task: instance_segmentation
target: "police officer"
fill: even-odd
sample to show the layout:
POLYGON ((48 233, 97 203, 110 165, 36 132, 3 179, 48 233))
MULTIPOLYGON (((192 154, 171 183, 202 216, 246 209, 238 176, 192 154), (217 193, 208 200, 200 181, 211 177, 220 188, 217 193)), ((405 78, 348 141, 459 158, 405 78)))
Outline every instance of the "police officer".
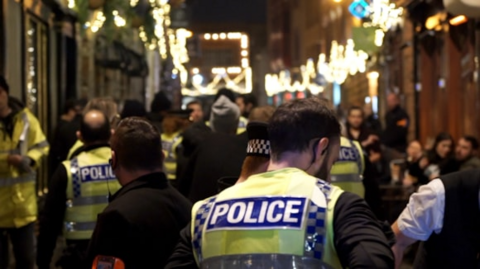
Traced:
POLYGON ((0 268, 8 268, 9 262, 8 240, 7 234, 11 241, 16 261, 16 268, 34 268, 35 262, 34 253, 35 249, 34 224, 37 218, 36 170, 42 158, 48 154, 49 145, 35 116, 18 100, 9 95, 9 86, 4 77, 0 76, 0 268))
POLYGON ((181 147, 183 130, 187 127, 187 123, 189 123, 189 117, 192 110, 173 110, 168 112, 162 123, 162 132, 161 136, 162 142, 162 147, 163 153, 165 157, 164 164, 164 170, 167 175, 167 177, 174 186, 176 186, 177 172, 177 159, 180 148, 181 147))
MULTIPOLYGON (((94 109, 98 110, 102 112, 106 115, 110 122, 110 126, 115 127, 120 119, 120 115, 118 113, 118 106, 112 98, 108 97, 103 97, 99 98, 95 98, 89 101, 84 109, 84 112, 94 109)), ((83 147, 82 149, 83 144, 80 139, 76 141, 76 142, 69 151, 67 158, 67 160, 70 160, 78 154, 83 152, 83 147)))
POLYGON ((111 155, 111 150, 108 142, 111 134, 109 121, 105 114, 98 110, 91 110, 84 114, 77 136, 83 144, 82 151, 70 161, 64 161, 54 173, 46 200, 44 212, 40 219, 40 229, 37 262, 39 269, 49 267, 57 236, 63 227, 68 249, 58 263, 62 268, 85 268, 82 262, 99 213, 108 205, 108 196, 116 192, 121 187, 113 173, 109 163, 111 155))
POLYGON ((403 253, 406 248, 417 241, 423 241, 415 261, 414 268, 480 268, 480 169, 473 169, 442 176, 421 187, 418 192, 412 195, 408 204, 392 227, 398 241, 393 248, 396 259, 396 267, 399 268, 402 261, 403 253))
POLYGON ((183 268, 195 264, 203 268, 245 268, 243 264, 248 264, 249 268, 342 268, 393 268, 394 260, 386 237, 377 221, 363 199, 352 193, 345 192, 323 180, 310 176, 319 174, 323 178, 328 178, 328 173, 340 150, 340 126, 334 115, 323 101, 313 98, 285 103, 277 109, 269 124, 269 132, 271 148, 271 160, 267 172, 249 177, 246 181, 227 189, 218 195, 197 203, 192 210, 192 222, 190 231, 184 231, 171 263, 166 268, 183 268), (194 249, 194 263, 186 250, 190 240, 194 249))
POLYGON ((332 184, 346 191, 354 193, 363 198, 365 194, 365 189, 362 181, 363 179, 363 174, 365 166, 363 151, 359 143, 342 136, 340 139, 340 147, 339 156, 332 168, 330 172, 331 180, 332 184))

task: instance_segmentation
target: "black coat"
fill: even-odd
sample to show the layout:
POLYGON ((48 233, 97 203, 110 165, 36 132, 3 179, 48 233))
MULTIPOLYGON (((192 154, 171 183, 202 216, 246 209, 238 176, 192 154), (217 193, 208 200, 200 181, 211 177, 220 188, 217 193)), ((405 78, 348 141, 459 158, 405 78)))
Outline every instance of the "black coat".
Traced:
POLYGON ((88 252, 88 260, 90 264, 97 255, 114 256, 124 261, 126 268, 163 268, 168 258, 172 252, 179 238, 179 232, 190 222, 191 203, 169 184, 164 173, 154 173, 142 177, 122 187, 112 198, 110 203, 103 213, 99 214, 88 252))
POLYGON ((405 152, 407 145, 407 139, 409 123, 409 117, 406 111, 399 106, 390 111, 385 115, 386 127, 383 133, 382 138, 382 143, 386 146, 390 148, 394 149, 400 152, 405 152))
POLYGON ((190 158, 183 174, 179 181, 179 188, 180 192, 190 199, 193 203, 211 196, 217 194, 218 189, 217 184, 218 179, 224 177, 239 177, 241 172, 241 168, 246 155, 246 150, 248 142, 248 138, 246 133, 239 135, 230 135, 218 133, 212 133, 209 137, 202 141, 190 158))

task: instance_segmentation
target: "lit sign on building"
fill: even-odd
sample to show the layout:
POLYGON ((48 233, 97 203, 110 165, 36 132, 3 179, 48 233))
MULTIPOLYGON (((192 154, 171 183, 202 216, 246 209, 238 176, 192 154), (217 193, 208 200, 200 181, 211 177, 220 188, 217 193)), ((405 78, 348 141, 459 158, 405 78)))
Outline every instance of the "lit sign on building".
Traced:
POLYGON ((370 14, 369 9, 369 4, 364 0, 356 0, 349 6, 349 10, 353 16, 357 17, 361 19, 365 18, 366 17, 370 14))

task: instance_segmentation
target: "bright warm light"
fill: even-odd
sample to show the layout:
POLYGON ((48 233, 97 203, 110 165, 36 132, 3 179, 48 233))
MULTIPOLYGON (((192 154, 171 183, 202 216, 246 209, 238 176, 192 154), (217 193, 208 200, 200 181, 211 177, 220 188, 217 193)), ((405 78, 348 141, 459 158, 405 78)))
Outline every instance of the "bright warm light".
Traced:
POLYGON ((149 47, 150 50, 154 50, 156 47, 156 45, 154 44, 150 44, 149 47))
POLYGON ((210 40, 211 38, 211 34, 205 34, 204 37, 205 40, 210 40))
POLYGON ((118 14, 118 11, 116 10, 115 10, 111 13, 115 16, 119 15, 118 14))
POLYGON ((130 0, 130 6, 135 7, 138 3, 139 0, 130 0))
POLYGON ((227 37, 228 36, 224 33, 221 33, 220 35, 220 39, 226 39, 227 37))
POLYGON ((438 16, 432 16, 428 18, 425 23, 425 27, 429 30, 432 30, 436 28, 440 23, 438 16))
POLYGON ((246 35, 242 35, 241 40, 241 48, 243 49, 247 49, 248 47, 248 36, 246 35))
POLYGON ((246 57, 248 56, 248 51, 246 50, 242 50, 241 55, 241 56, 246 57))
POLYGON ((121 17, 117 15, 117 16, 114 17, 114 21, 116 26, 119 27, 124 27, 126 24, 126 20, 121 17))
POLYGON ((213 34, 212 37, 213 40, 218 40, 219 36, 218 34, 213 34))
POLYGON ((75 8, 75 0, 68 0, 68 8, 72 9, 75 8))
POLYGON ((227 35, 228 39, 239 39, 243 36, 242 35, 241 33, 233 32, 232 33, 228 33, 227 35))
POLYGON ((199 69, 200 68, 193 68, 192 71, 193 74, 198 74, 200 72, 199 69))
POLYGON ((242 69, 239 67, 228 67, 227 69, 227 73, 230 74, 238 74, 242 72, 242 69))
POLYGON ((375 38, 374 42, 377 47, 381 47, 383 44, 385 34, 382 29, 377 29, 375 32, 375 38))
POLYGON ((454 26, 456 26, 464 23, 468 21, 468 18, 466 16, 462 15, 458 16, 457 16, 449 20, 449 23, 454 26))
POLYGON ((100 29, 96 26, 92 26, 91 29, 92 32, 95 33, 100 29))
POLYGON ((379 73, 376 71, 372 71, 374 72, 369 72, 367 75, 368 78, 371 79, 378 79, 379 77, 379 73))
POLYGON ((86 26, 87 28, 91 26, 91 23, 90 22, 86 22, 85 24, 85 28, 86 26))
POLYGON ((185 37, 187 38, 191 38, 193 36, 193 32, 192 31, 188 31, 188 29, 185 33, 185 37))
POLYGON ((212 74, 222 75, 226 73, 226 69, 221 67, 214 67, 216 68, 212 68, 212 74))
POLYGON ((249 66, 249 60, 247 58, 243 58, 241 61, 243 69, 244 68, 248 68, 249 66))
POLYGON ((339 3, 343 1, 341 0, 332 0, 336 3, 339 3))

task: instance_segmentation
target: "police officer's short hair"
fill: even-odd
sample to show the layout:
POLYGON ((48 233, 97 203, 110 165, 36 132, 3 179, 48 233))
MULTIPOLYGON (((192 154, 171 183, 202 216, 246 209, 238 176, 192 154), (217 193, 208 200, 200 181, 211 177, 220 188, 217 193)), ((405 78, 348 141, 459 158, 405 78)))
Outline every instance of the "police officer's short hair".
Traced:
POLYGON ((317 98, 308 98, 288 102, 283 104, 276 110, 271 119, 268 128, 271 146, 271 157, 274 161, 280 159, 282 154, 286 152, 302 152, 307 149, 312 139, 329 138, 339 138, 340 134, 340 125, 333 111, 329 108, 328 103, 317 98))
POLYGON ((82 138, 82 140, 86 143, 103 142, 107 143, 109 141, 111 134, 111 130, 109 121, 107 116, 100 110, 93 109, 88 111, 84 114, 80 123, 80 131, 82 138), (102 115, 104 122, 99 125, 93 125, 85 121, 86 117, 90 112, 96 112, 102 115))
POLYGON ((128 117, 130 118, 123 119, 116 128, 111 140, 111 145, 112 149, 115 153, 118 165, 130 171, 147 170, 155 170, 162 167, 163 157, 161 141, 161 137, 156 128, 147 121, 141 118, 135 117, 128 117))

